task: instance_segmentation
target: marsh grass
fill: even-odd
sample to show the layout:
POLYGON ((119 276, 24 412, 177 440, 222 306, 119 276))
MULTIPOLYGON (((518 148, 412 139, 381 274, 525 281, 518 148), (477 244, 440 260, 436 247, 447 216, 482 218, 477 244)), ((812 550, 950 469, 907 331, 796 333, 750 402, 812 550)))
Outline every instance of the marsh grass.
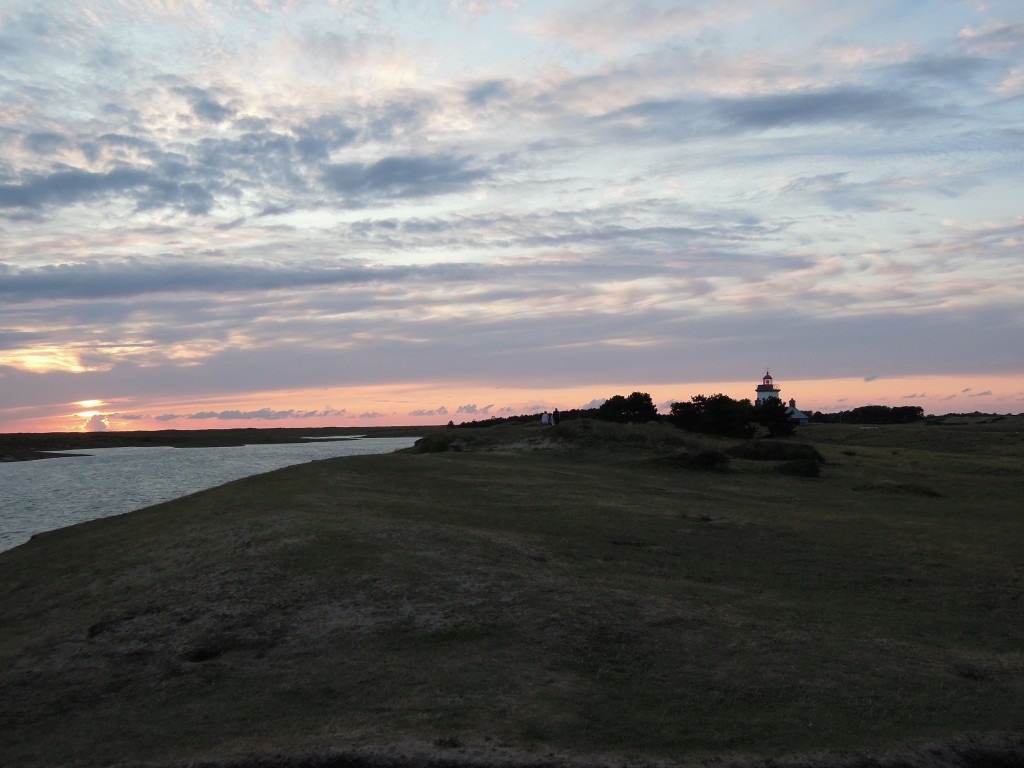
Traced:
POLYGON ((812 446, 825 460, 816 480, 766 471, 771 461, 734 458, 725 472, 696 472, 663 460, 678 451, 725 451, 735 443, 692 437, 671 428, 564 422, 556 428, 521 426, 478 431, 456 451, 367 456, 315 462, 238 482, 153 508, 46 534, 0 556, 0 729, 0 764, 27 766, 186 762, 211 757, 381 748, 411 741, 455 755, 490 750, 684 760, 713 756, 872 751, 980 732, 1019 733, 1024 726, 1024 657, 1022 653, 1024 546, 1019 504, 1024 488, 1024 444, 1005 421, 955 433, 941 426, 803 428, 795 440, 812 446), (1000 429, 988 445, 983 429, 1000 429))

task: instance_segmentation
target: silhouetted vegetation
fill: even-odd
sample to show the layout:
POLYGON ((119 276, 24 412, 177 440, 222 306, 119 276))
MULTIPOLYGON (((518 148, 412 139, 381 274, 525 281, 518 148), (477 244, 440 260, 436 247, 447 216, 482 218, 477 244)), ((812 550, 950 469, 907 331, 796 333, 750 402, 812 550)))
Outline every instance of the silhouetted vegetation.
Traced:
POLYGON ((770 437, 783 437, 791 435, 795 431, 797 424, 790 417, 787 407, 780 398, 771 398, 758 402, 752 406, 752 420, 757 424, 767 429, 770 437))
POLYGON ((723 471, 728 468, 730 457, 724 452, 713 449, 706 449, 693 452, 679 452, 673 458, 672 463, 690 470, 703 471, 723 471))
POLYGON ((437 431, 417 440, 412 447, 411 452, 420 453, 431 453, 444 452, 450 449, 453 443, 453 436, 447 431, 437 431))
POLYGON ((624 423, 643 423, 658 420, 659 415, 651 397, 648 393, 634 391, 627 397, 620 395, 616 395, 608 399, 597 409, 599 419, 624 423))
POLYGON ((490 417, 485 419, 466 422, 462 422, 456 425, 449 423, 449 427, 468 428, 479 428, 495 426, 503 424, 512 424, 527 423, 538 419, 540 415, 528 414, 503 417, 490 417))
MULTIPOLYGON (((499 417, 490 417, 486 419, 462 422, 457 425, 450 423, 449 427, 466 428, 482 428, 503 425, 518 424, 539 423, 541 415, 540 413, 532 413, 499 417)), ((576 420, 590 418, 598 418, 598 409, 570 409, 559 411, 561 421, 576 420)))
POLYGON ((885 424, 903 424, 923 421, 925 417, 923 408, 919 406, 904 406, 892 407, 880 405, 867 405, 850 410, 827 414, 816 412, 811 415, 811 421, 818 423, 885 424))
POLYGON ((821 472, 821 467, 820 463, 812 459, 802 458, 782 462, 776 469, 779 473, 801 477, 819 477, 821 472))
POLYGON ((800 443, 793 443, 769 440, 754 440, 730 447, 726 451, 729 455, 739 458, 753 460, 786 461, 803 460, 824 463, 825 459, 819 451, 811 445, 800 443))
POLYGON ((735 400, 723 394, 716 394, 711 396, 699 395, 693 396, 687 403, 676 402, 671 405, 669 420, 676 426, 683 429, 704 434, 743 438, 751 438, 755 433, 754 416, 754 409, 749 400, 735 400))

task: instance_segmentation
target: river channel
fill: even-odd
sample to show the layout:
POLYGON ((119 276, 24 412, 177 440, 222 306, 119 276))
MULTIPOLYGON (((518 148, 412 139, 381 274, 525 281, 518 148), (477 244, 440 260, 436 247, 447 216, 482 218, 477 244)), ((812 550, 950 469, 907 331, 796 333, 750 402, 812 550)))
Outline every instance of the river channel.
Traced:
POLYGON ((297 443, 205 448, 134 447, 86 450, 74 457, 0 463, 0 552, 25 543, 34 534, 102 517, 120 514, 176 498, 242 478, 309 461, 340 456, 388 453, 413 445, 415 437, 367 438, 339 440, 309 440, 297 443))

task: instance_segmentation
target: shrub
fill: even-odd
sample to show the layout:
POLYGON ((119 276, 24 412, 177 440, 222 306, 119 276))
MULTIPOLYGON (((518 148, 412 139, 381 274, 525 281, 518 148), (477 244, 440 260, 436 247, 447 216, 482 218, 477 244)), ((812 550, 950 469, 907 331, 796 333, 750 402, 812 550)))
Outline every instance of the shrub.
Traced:
POLYGON ((598 418, 609 421, 625 423, 640 423, 658 420, 658 414, 657 409, 648 393, 634 392, 627 397, 620 395, 615 395, 604 402, 598 409, 598 418))
POLYGON ((674 425, 684 430, 706 434, 733 437, 751 437, 754 433, 755 427, 752 421, 754 410, 749 400, 735 400, 723 394, 716 394, 711 396, 698 395, 693 397, 686 403, 677 402, 672 404, 669 419, 674 425))
POLYGON ((691 454, 687 463, 687 467, 691 469, 705 471, 721 471, 727 468, 730 460, 729 456, 719 450, 708 449, 691 454))
POLYGON ((767 429, 770 437, 785 437, 793 434, 797 425, 795 421, 791 420, 787 406, 778 398, 772 397, 754 404, 752 410, 754 422, 767 429))
POLYGON ((705 449, 691 452, 683 450, 679 451, 667 457, 658 460, 659 462, 675 467, 699 471, 723 471, 727 468, 731 458, 721 451, 710 449, 705 449))
POLYGON ((416 441, 412 447, 412 451, 416 453, 425 453, 444 452, 450 449, 454 439, 448 432, 435 432, 416 441))
POLYGON ((777 468, 778 472, 785 474, 802 477, 819 477, 821 465, 818 461, 806 458, 783 461, 777 468))
POLYGON ((806 444, 794 444, 780 441, 764 440, 754 440, 731 447, 725 451, 733 457, 754 460, 792 461, 797 460, 809 460, 815 462, 824 463, 825 459, 813 446, 806 444))

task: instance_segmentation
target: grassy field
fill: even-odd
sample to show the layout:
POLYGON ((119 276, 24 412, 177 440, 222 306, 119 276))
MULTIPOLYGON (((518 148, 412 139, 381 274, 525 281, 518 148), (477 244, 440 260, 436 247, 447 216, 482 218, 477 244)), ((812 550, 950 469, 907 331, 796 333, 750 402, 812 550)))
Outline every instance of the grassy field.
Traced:
POLYGON ((664 425, 622 426, 585 421, 434 433, 424 445, 439 451, 323 460, 237 482, 153 508, 46 534, 0 556, 0 766, 195 765, 207 760, 312 754, 307 765, 399 763, 413 753, 451 765, 579 760, 596 764, 742 762, 809 754, 805 764, 873 764, 865 755, 902 755, 907 764, 983 764, 981 754, 1018 766, 1024 752, 1024 418, 1012 417, 875 428, 835 425, 805 426, 781 448, 697 438, 664 425), (797 443, 811 445, 823 461, 792 457, 797 443))

